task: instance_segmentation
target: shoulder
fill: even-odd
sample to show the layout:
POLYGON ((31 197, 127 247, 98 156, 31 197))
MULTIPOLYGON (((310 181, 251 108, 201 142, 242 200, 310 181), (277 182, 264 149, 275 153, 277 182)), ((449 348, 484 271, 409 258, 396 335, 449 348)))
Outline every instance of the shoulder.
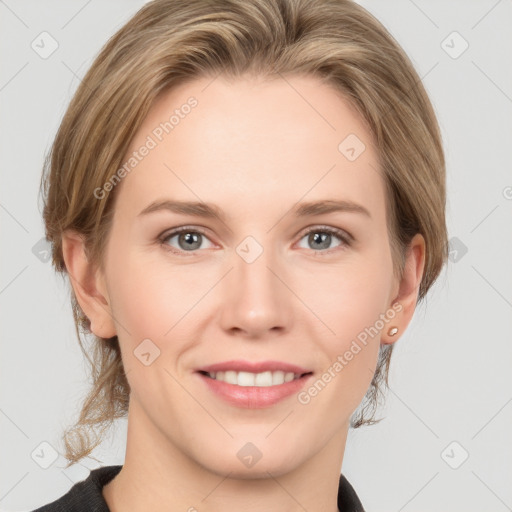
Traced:
POLYGON ((338 494, 338 501, 337 505, 339 510, 345 512, 365 512, 362 504, 357 494, 352 486, 343 474, 340 474, 338 494))
POLYGON ((122 465, 115 465, 113 466, 105 466, 92 470, 86 479, 73 485, 73 487, 64 495, 56 500, 37 509, 31 512, 110 512, 102 494, 102 488, 120 472, 122 465))

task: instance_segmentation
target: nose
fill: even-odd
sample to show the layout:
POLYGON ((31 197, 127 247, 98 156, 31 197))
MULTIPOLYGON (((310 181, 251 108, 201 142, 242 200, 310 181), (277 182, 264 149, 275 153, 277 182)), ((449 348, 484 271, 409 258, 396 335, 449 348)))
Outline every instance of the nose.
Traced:
POLYGON ((232 264, 233 268, 226 277, 223 284, 221 302, 222 306, 221 317, 222 328, 227 332, 252 339, 260 339, 270 335, 279 335, 291 329, 293 300, 293 294, 286 286, 288 276, 270 250, 264 250, 253 262, 242 251, 233 253, 232 264))

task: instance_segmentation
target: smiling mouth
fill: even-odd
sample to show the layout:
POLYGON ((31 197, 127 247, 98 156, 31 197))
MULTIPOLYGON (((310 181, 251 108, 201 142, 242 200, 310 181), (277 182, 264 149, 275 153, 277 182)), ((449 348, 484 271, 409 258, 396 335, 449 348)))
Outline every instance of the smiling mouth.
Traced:
POLYGON ((308 372, 301 374, 297 374, 292 372, 276 371, 266 371, 258 373, 239 371, 229 371, 223 371, 213 372, 199 371, 200 374, 215 380, 242 387, 265 387, 278 386, 301 378, 312 374, 312 372, 308 372))

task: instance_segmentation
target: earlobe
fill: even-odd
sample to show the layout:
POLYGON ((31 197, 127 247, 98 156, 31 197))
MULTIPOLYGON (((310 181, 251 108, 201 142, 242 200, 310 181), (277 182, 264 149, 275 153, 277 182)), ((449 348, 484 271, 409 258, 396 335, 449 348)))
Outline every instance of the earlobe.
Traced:
POLYGON ((63 232, 62 243, 63 256, 71 284, 80 307, 91 322, 91 330, 97 337, 110 338, 116 335, 106 284, 102 273, 94 268, 88 260, 85 250, 83 236, 73 231, 63 232))
POLYGON ((399 284, 398 294, 393 298, 392 305, 400 304, 401 308, 399 313, 381 337, 381 344, 391 344, 397 341, 405 330, 412 318, 417 304, 419 289, 423 275, 425 263, 425 241, 423 236, 418 233, 412 238, 407 252, 405 266, 402 278, 399 284))

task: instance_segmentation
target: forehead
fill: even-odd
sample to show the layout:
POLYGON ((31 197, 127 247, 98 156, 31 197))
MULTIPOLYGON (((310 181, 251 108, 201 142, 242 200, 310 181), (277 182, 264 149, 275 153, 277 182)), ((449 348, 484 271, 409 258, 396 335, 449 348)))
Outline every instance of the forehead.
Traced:
POLYGON ((220 76, 190 81, 163 93, 154 104, 137 132, 125 157, 127 163, 134 152, 145 153, 122 181, 118 192, 130 206, 143 208, 150 200, 167 197, 228 204, 240 209, 238 213, 250 212, 249 206, 263 208, 290 205, 303 199, 310 201, 327 197, 346 198, 379 208, 384 206, 384 186, 371 133, 354 107, 336 90, 314 77, 284 77, 270 80, 251 77, 231 79, 220 76), (145 146, 151 149, 139 151, 145 146))

